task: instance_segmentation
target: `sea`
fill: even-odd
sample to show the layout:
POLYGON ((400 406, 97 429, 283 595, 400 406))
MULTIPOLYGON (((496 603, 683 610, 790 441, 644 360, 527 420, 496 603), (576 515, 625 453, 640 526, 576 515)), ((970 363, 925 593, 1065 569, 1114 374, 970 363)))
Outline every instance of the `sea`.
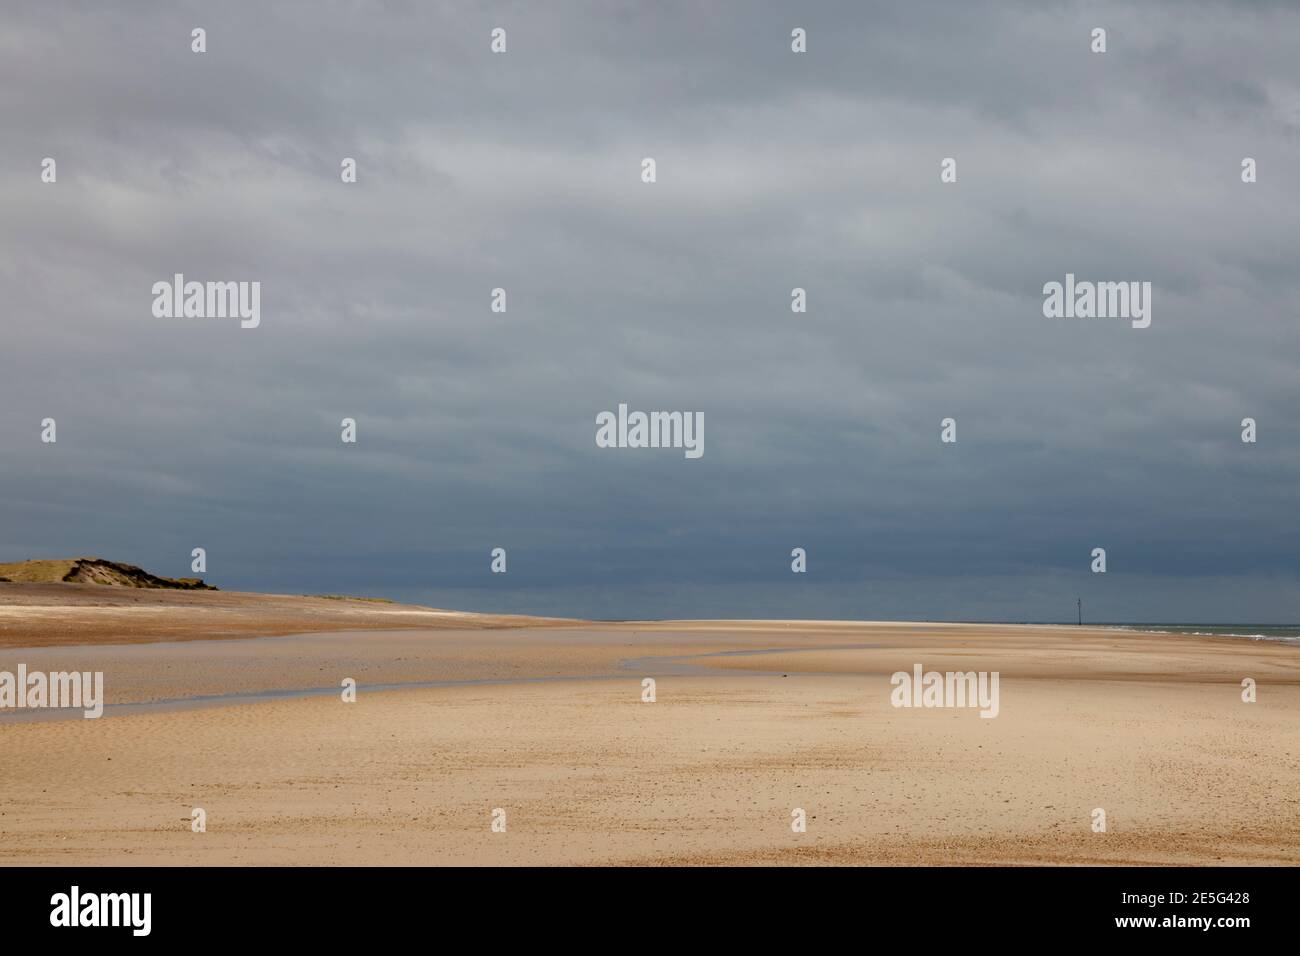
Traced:
POLYGON ((1233 637, 1255 640, 1280 642, 1300 645, 1300 626, 1290 625, 1169 623, 1143 623, 1139 624, 1090 622, 1095 626, 1112 627, 1127 630, 1160 633, 1167 633, 1233 637))

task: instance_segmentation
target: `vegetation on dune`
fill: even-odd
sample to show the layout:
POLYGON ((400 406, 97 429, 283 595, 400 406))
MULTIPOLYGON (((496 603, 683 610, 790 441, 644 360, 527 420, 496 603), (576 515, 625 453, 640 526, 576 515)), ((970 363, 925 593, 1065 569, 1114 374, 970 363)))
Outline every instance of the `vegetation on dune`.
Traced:
POLYGON ((9 583, 76 583, 123 587, 163 589, 217 590, 199 578, 170 578, 154 575, 134 565, 89 557, 82 558, 34 560, 0 565, 0 580, 9 583))

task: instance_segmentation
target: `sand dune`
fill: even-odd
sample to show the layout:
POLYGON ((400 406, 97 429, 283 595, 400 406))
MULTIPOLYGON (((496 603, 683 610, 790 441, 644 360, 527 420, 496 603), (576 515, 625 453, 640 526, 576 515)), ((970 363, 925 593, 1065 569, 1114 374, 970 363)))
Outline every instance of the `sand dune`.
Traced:
POLYGON ((67 583, 149 589, 216 590, 199 578, 171 578, 154 575, 137 566, 93 557, 79 558, 34 560, 0 564, 0 582, 15 583, 67 583))

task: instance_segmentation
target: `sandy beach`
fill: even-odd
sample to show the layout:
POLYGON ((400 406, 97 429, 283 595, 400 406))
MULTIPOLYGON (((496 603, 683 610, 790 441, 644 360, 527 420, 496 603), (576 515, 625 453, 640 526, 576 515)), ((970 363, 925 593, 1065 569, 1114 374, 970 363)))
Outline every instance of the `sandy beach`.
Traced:
POLYGON ((1280 643, 1075 627, 762 621, 593 624, 416 613, 399 605, 370 608, 235 595, 116 594, 78 587, 76 600, 6 585, 0 595, 0 669, 103 670, 107 708, 99 720, 48 712, 0 712, 0 864, 120 864, 1296 864, 1300 858, 1300 647, 1280 643), (969 708, 892 707, 890 675, 918 664, 927 670, 999 672, 1001 706, 992 720, 969 708), (343 702, 339 684, 349 676, 359 685, 356 703, 343 702), (1243 703, 1241 680, 1257 681, 1258 701, 1243 703), (206 833, 190 830, 195 807, 206 811, 206 833), (806 815, 806 833, 791 829, 796 808, 806 815), (655 679, 655 702, 642 700, 646 677, 655 679), (1106 832, 1093 832, 1097 808, 1106 811, 1106 832), (505 832, 492 830, 495 810, 504 811, 505 832))

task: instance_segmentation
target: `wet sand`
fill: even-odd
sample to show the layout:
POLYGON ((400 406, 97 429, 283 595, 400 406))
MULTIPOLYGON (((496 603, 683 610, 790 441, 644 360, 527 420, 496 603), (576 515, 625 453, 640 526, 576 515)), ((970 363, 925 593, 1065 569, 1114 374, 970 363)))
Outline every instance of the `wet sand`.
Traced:
POLYGON ((104 670, 109 708, 102 719, 15 720, 16 712, 0 716, 0 863, 61 864, 829 864, 1182 863, 1297 864, 1300 846, 1300 648, 1276 643, 1064 627, 756 622, 668 622, 343 632, 217 641, 0 649, 0 668, 104 670), (889 675, 917 663, 927 670, 997 670, 1001 673, 999 715, 985 720, 973 709, 905 709, 891 707, 889 675), (358 702, 343 703, 337 687, 344 676, 358 681, 358 702), (207 810, 207 833, 190 832, 193 807, 207 810), (1241 701, 1241 678, 1258 681, 1258 702, 1241 701), (807 833, 791 832, 793 809, 806 810, 807 833), (656 702, 641 701, 644 677, 656 679, 656 702), (1093 809, 1106 810, 1107 832, 1092 832, 1093 809), (505 810, 506 833, 492 832, 492 813, 505 810), (196 708, 190 697, 221 697, 196 708))

